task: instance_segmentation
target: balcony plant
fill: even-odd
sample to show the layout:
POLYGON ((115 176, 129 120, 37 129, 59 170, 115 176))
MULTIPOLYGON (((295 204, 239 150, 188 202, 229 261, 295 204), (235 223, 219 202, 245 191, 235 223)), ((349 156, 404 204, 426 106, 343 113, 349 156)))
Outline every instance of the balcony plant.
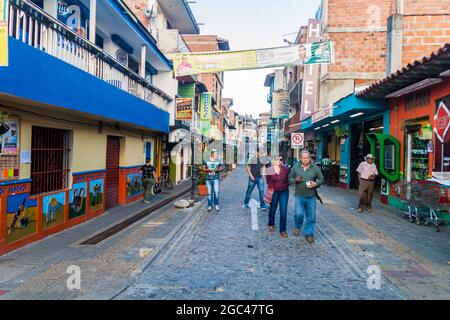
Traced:
POLYGON ((0 135, 2 135, 6 133, 10 129, 8 124, 9 120, 9 115, 5 113, 0 111, 0 135))

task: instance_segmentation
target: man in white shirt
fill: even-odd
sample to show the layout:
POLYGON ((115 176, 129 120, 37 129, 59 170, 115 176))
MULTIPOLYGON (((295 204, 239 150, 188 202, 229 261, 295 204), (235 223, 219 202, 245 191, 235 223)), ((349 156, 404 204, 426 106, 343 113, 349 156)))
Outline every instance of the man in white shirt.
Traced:
POLYGON ((366 207, 369 213, 372 212, 372 201, 374 189, 374 182, 377 175, 378 177, 378 171, 376 166, 374 162, 375 157, 371 154, 368 154, 365 158, 365 162, 362 162, 357 169, 359 181, 359 200, 358 213, 362 213, 366 207))

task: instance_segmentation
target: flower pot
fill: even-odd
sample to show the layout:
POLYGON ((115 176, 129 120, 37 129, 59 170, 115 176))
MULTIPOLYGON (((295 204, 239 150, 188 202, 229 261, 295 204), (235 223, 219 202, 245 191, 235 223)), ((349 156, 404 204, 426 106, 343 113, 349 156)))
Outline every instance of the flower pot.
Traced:
POLYGON ((8 132, 10 128, 9 127, 6 123, 1 123, 0 126, 0 135, 2 135, 8 132))
POLYGON ((201 196, 207 196, 208 194, 208 190, 206 184, 204 185, 198 185, 198 195, 201 196))

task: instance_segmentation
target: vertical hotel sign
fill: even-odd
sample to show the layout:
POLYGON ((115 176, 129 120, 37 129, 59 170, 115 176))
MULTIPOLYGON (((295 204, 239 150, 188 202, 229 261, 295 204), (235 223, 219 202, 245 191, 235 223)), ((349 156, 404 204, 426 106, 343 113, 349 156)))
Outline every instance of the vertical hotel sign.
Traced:
MULTIPOLYGON (((319 73, 319 65, 315 64, 305 64, 304 68, 303 91, 302 97, 301 116, 301 122, 311 117, 314 113, 316 108, 317 102, 318 83, 319 73)), ((321 29, 320 20, 314 19, 310 19, 308 23, 307 43, 311 43, 320 41, 321 29)))
POLYGON ((0 67, 9 65, 8 64, 8 0, 0 0, 0 67))

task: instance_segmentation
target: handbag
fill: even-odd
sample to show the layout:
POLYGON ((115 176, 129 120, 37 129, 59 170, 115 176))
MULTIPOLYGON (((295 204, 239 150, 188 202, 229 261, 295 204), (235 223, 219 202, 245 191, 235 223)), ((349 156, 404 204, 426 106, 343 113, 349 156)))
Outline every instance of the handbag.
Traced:
MULTIPOLYGON (((273 198, 274 190, 274 188, 268 188, 264 195, 264 199, 263 197, 264 202, 269 203, 271 203, 273 198)), ((282 171, 283 173, 283 168, 281 168, 281 170, 276 183, 277 185, 281 176, 282 171)))

